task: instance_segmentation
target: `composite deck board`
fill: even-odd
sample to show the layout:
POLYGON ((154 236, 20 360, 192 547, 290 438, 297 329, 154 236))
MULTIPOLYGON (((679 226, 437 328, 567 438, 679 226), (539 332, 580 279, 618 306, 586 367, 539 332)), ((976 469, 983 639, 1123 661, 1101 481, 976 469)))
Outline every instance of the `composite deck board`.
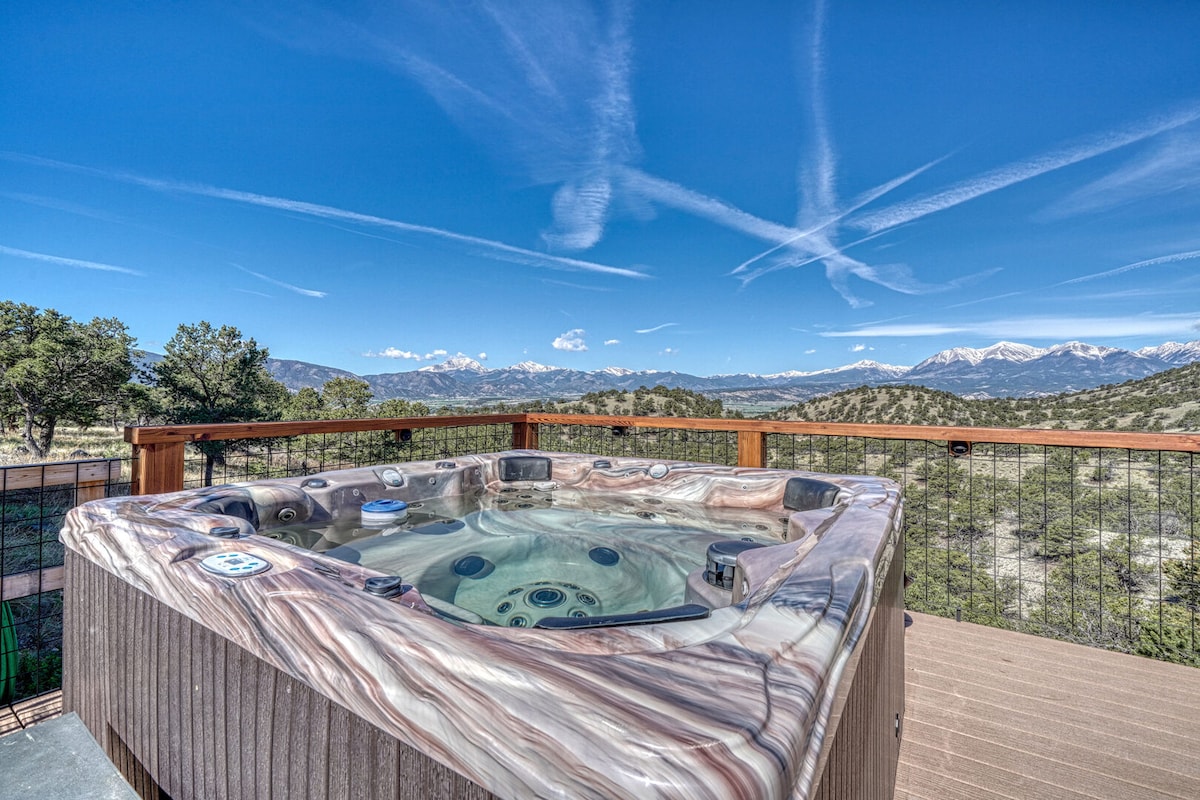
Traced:
POLYGON ((982 701, 1008 707, 1033 709, 1051 707, 1068 718, 1088 720, 1101 717, 1132 728, 1166 731, 1195 740, 1200 738, 1200 719, 1177 708, 1172 702, 1160 700, 1151 690, 1144 689, 1139 702, 1118 697, 1122 689, 1104 684, 1117 682, 1111 674, 1103 680, 1084 682, 1072 679, 1067 672, 1047 672, 1041 681, 1015 679, 999 670, 991 674, 985 669, 959 665, 959 655, 954 655, 952 664, 942 664, 930 669, 918 668, 909 674, 906 683, 935 688, 955 687, 955 693, 973 703, 982 701))
POLYGON ((906 631, 906 723, 894 800, 975 800, 979 798, 1091 798, 1098 800, 1134 798, 1176 798, 1192 800, 1200 794, 1200 670, 1103 650, 914 613, 914 624, 906 631))
POLYGON ((56 691, 7 705, 0 705, 0 736, 62 715, 62 691, 56 691))
MULTIPOLYGON (((1087 646, 1072 659, 1073 676, 1080 677, 1095 674, 1104 675, 1117 668, 1128 679, 1126 683, 1138 686, 1146 684, 1154 686, 1166 698, 1200 709, 1200 698, 1193 693, 1187 679, 1179 678, 1195 668, 1168 664, 1148 658, 1131 658, 1125 654, 1087 646)), ((1026 638, 1012 639, 1013 631, 1001 637, 992 636, 994 629, 974 625, 966 626, 972 629, 982 628, 982 633, 978 630, 967 630, 960 633, 940 625, 921 633, 923 645, 931 647, 938 645, 972 653, 981 657, 991 657, 1033 668, 1058 669, 1061 652, 1053 640, 1038 638, 1036 643, 1027 643, 1026 638), (1013 650, 1014 641, 1023 643, 1019 649, 1013 650), (1041 642, 1049 643, 1048 647, 1039 646, 1041 642)))
MULTIPOLYGON (((995 742, 1020 741, 1042 753, 1056 752, 1065 760, 1073 757, 1082 760, 1087 753, 1114 759, 1124 758, 1131 747, 1137 747, 1151 760, 1148 769, 1179 773, 1200 780, 1200 762, 1192 748, 1194 743, 1155 731, 1153 736, 1122 735, 1059 720, 1053 735, 1046 733, 1045 715, 1002 708, 1002 720, 984 719, 978 712, 949 710, 950 695, 945 693, 947 704, 942 711, 944 729, 953 732, 970 730, 981 738, 995 742)), ((925 702, 943 702, 937 694, 930 692, 922 698, 925 702)), ((917 741, 927 741, 921 733, 913 733, 917 741)))
MULTIPOLYGON (((973 682, 995 687, 1011 694, 1060 700, 1070 698, 1090 709, 1097 698, 1097 689, 1103 686, 1102 701, 1115 711, 1119 709, 1137 718, 1173 718, 1186 727, 1192 725, 1200 732, 1200 703, 1194 695, 1196 668, 1162 664, 1166 668, 1158 675, 1147 675, 1114 665, 1104 670, 1077 669, 1072 660, 1065 670, 1062 661, 1033 665, 1027 664, 1020 650, 1030 638, 1039 646, 1047 642, 1068 648, 1062 654, 1070 653, 1077 646, 1006 632, 1015 638, 1009 651, 992 654, 977 651, 968 644, 930 650, 930 655, 943 654, 946 658, 928 660, 919 667, 920 672, 939 677, 954 677, 965 683, 973 682), (1146 703, 1147 696, 1155 698, 1153 703, 1146 703)), ((1131 661, 1158 664, 1143 658, 1126 656, 1131 661)))

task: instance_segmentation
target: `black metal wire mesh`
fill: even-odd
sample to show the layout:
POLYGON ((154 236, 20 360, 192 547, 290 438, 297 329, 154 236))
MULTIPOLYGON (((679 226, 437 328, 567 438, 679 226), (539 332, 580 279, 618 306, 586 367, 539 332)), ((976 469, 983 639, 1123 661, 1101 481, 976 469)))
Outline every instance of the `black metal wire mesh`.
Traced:
POLYGON ((714 430, 689 430, 665 428, 622 426, 608 426, 542 423, 539 427, 539 447, 543 450, 613 456, 661 458, 728 465, 736 465, 738 457, 737 432, 714 430))
POLYGON ((101 497, 128 494, 132 472, 129 459, 102 459, 85 461, 0 467, 0 595, 4 598, 0 612, 0 703, 11 703, 57 689, 61 684, 62 644, 62 579, 63 549, 57 538, 66 512, 80 502, 101 497))
POLYGON ((185 453, 185 488, 262 479, 304 476, 319 472, 363 466, 451 458, 458 455, 493 452, 510 449, 512 445, 512 426, 504 424, 492 424, 434 428, 418 428, 401 431, 365 431, 325 434, 309 434, 283 438, 218 441, 188 444, 185 453))
POLYGON ((1197 556, 1198 529, 1194 496, 1198 466, 1195 454, 1160 451, 975 443, 956 456, 946 442, 797 435, 769 435, 769 465, 826 472, 875 474, 893 478, 903 486, 905 504, 906 572, 915 579, 906 596, 908 608, 1172 661, 1200 666, 1200 564, 1197 556))

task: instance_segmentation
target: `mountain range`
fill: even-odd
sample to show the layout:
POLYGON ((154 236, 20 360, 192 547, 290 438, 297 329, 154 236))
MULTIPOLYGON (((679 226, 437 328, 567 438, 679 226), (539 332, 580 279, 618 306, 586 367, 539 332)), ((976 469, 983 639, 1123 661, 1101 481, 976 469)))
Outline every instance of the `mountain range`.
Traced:
POLYGON ((306 387, 318 388, 334 377, 357 378, 368 383, 377 402, 395 397, 426 401, 490 402, 544 398, 568 398, 610 389, 627 390, 658 385, 695 391, 719 400, 787 404, 862 385, 920 385, 970 398, 1031 397, 1075 391, 1141 378, 1200 360, 1200 340, 1187 343, 1170 342, 1133 351, 1074 342, 1043 348, 1003 341, 983 349, 958 348, 942 351, 913 366, 894 366, 866 360, 831 369, 808 372, 790 371, 764 375, 741 373, 703 377, 672 371, 637 371, 616 367, 584 371, 526 362, 492 370, 472 359, 461 356, 411 371, 362 375, 300 361, 269 359, 267 366, 275 378, 293 391, 306 387))

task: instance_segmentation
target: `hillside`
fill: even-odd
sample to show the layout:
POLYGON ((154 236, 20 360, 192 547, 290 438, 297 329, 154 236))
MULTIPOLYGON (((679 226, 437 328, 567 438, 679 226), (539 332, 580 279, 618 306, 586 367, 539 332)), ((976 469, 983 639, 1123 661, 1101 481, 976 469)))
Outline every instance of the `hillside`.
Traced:
MULTIPOLYGON (((981 427, 1017 427, 1180 432, 1200 429, 1200 362, 1118 384, 1038 398, 969 399, 947 392, 919 386, 863 386, 830 394, 760 414, 743 414, 748 417, 776 420, 981 427)), ((576 400, 548 401, 442 410, 457 413, 497 411, 545 411, 563 413, 634 416, 666 416, 703 418, 742 417, 743 413, 713 397, 683 389, 659 386, 631 391, 609 390, 589 393, 576 400)))
POLYGON ((1005 399, 966 399, 950 393, 917 386, 860 387, 791 405, 763 415, 765 419, 839 422, 1000 427, 1060 427, 1080 429, 1151 431, 1183 431, 1200 429, 1200 364, 1191 364, 1136 380, 1039 398, 1005 399))
POLYGON ((1085 390, 1120 381, 1139 379, 1200 360, 1200 341, 1185 343, 1170 342, 1134 351, 1070 342, 1043 348, 1003 341, 982 349, 960 347, 942 351, 911 367, 866 361, 810 372, 791 370, 765 375, 746 373, 700 376, 673 371, 629 369, 614 367, 588 371, 525 362, 493 370, 463 355, 410 371, 356 376, 346 371, 298 361, 269 359, 267 365, 273 376, 293 392, 306 388, 318 389, 333 377, 356 377, 367 383, 377 401, 395 398, 421 401, 433 406, 445 403, 476 405, 489 399, 513 402, 570 398, 612 389, 629 391, 659 385, 701 393, 750 414, 862 386, 921 386, 970 397, 1041 397, 1056 393, 1085 390))
POLYGON ((743 417, 739 412, 726 409, 721 400, 713 399, 689 390, 658 385, 652 388, 642 387, 632 391, 610 389, 586 394, 576 400, 534 401, 519 403, 507 403, 478 407, 442 407, 437 413, 494 413, 542 411, 549 413, 602 415, 611 416, 642 416, 712 418, 743 417))

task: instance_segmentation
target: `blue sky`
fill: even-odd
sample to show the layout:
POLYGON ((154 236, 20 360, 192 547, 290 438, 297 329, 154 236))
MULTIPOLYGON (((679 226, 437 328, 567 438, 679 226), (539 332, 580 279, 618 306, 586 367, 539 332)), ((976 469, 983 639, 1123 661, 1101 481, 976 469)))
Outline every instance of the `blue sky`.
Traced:
POLYGON ((118 316, 145 349, 160 350, 180 323, 233 324, 280 356, 370 373, 416 369, 462 353, 494 369, 526 360, 580 369, 667 369, 699 374, 823 369, 865 359, 911 365, 942 349, 1012 340, 1040 346, 1072 340, 1129 348, 1200 339, 1200 4, 1193 2, 893 2, 483 3, 402 2, 318 4, 42 2, 7 7, 0 28, 0 261, 5 297, 79 317, 118 316))

